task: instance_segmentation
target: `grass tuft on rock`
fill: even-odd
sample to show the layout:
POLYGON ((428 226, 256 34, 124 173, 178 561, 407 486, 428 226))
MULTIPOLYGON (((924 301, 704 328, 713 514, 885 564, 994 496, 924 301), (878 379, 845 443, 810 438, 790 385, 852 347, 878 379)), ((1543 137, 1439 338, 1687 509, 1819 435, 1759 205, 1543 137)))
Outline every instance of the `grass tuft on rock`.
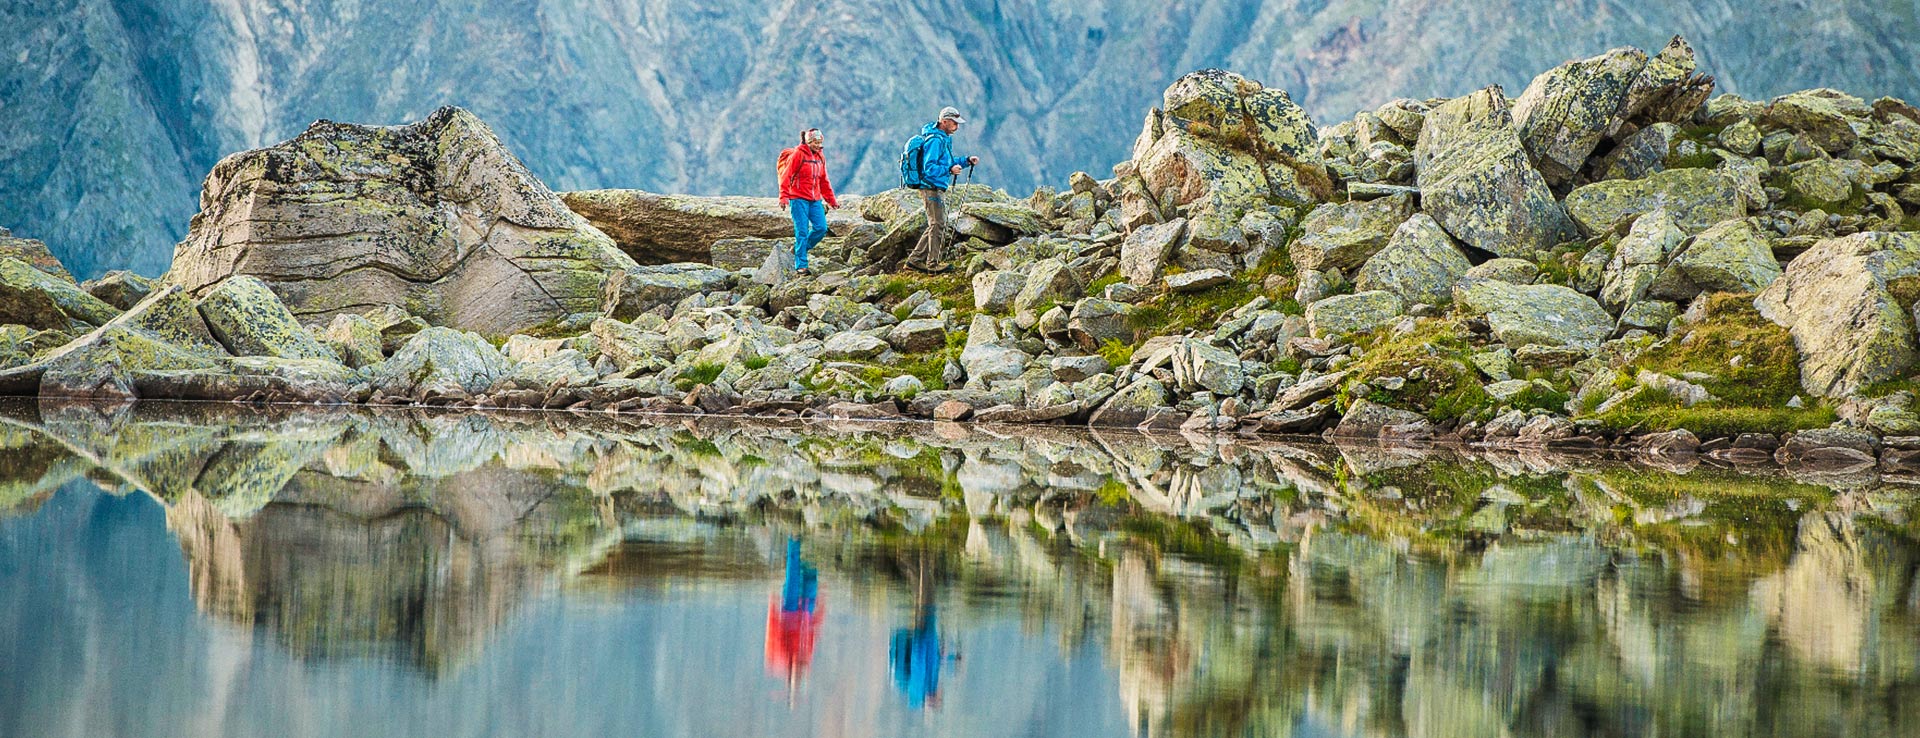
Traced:
POLYGON ((1419 412, 1434 420, 1471 419, 1491 414, 1494 403, 1485 391, 1478 373, 1468 360, 1475 350, 1462 321, 1454 318, 1420 321, 1414 330, 1402 335, 1381 331, 1358 341, 1363 350, 1362 357, 1350 367, 1354 372, 1343 389, 1350 390, 1363 382, 1376 389, 1367 398, 1387 405, 1419 412), (1388 392, 1375 381, 1385 377, 1398 377, 1408 380, 1399 390, 1388 392))
POLYGON ((1608 428, 1658 431, 1685 428, 1705 438, 1748 432, 1778 433, 1827 426, 1837 417, 1832 408, 1814 405, 1803 408, 1786 407, 1791 398, 1801 394, 1798 354, 1789 331, 1763 318, 1753 306, 1753 295, 1723 293, 1709 296, 1704 320, 1679 328, 1673 336, 1649 348, 1621 372, 1630 379, 1643 370, 1679 377, 1691 373, 1710 375, 1696 381, 1717 399, 1686 408, 1663 393, 1648 390, 1597 417, 1608 428))

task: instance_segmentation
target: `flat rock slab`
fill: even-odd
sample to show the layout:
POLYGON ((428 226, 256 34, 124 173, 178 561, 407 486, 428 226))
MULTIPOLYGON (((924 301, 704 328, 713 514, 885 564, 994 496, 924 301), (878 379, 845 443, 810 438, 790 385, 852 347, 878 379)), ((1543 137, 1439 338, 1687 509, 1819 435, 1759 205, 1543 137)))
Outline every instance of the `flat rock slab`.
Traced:
MULTIPOLYGON (((560 193, 565 205, 612 239, 619 249, 641 264, 663 264, 681 262, 711 263, 714 243, 726 239, 751 238, 773 239, 795 235, 790 212, 777 198, 660 194, 634 189, 605 189, 560 193)), ((863 222, 855 207, 828 210, 829 233, 842 236, 863 222)))

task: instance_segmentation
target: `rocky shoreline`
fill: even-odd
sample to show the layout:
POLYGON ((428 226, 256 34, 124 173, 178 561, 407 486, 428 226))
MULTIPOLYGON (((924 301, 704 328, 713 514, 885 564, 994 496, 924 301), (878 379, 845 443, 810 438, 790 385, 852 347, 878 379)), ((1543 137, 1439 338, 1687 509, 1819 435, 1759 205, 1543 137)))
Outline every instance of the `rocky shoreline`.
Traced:
POLYGON ((1920 109, 1818 89, 1759 102, 1713 92, 1682 38, 1653 55, 1627 47, 1545 71, 1514 99, 1496 86, 1454 99, 1399 100, 1321 128, 1283 92, 1219 69, 1182 76, 1147 115, 1129 162, 1018 198, 974 184, 952 192, 962 271, 932 278, 887 272, 927 224, 915 195, 902 189, 846 200, 815 256, 817 276, 760 286, 749 274, 789 225, 772 198, 661 195, 633 190, 554 193, 469 112, 448 107, 413 125, 376 127, 320 121, 291 141, 226 157, 206 179, 197 213, 168 273, 155 281, 123 271, 78 283, 39 242, 0 232, 0 394, 94 401, 176 399, 1025 423, 1686 455, 1789 466, 1920 468, 1920 415, 1914 408, 1920 266, 1920 109))

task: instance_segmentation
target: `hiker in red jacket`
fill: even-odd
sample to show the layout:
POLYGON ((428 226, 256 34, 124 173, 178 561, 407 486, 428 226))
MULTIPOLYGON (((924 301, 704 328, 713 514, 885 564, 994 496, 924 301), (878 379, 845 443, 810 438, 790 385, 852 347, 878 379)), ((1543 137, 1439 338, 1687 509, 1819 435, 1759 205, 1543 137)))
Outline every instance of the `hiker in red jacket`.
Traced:
POLYGON ((820 130, 814 127, 801 133, 800 145, 781 152, 778 160, 780 202, 789 208, 795 227, 794 264, 798 274, 811 275, 807 253, 827 235, 826 209, 839 207, 828 177, 822 153, 824 138, 820 130))

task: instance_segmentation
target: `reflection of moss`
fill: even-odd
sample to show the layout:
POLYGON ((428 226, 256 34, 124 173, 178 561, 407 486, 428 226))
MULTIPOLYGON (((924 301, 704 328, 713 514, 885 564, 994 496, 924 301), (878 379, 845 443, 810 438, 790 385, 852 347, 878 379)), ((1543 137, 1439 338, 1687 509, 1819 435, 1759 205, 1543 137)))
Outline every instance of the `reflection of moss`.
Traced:
POLYGON ((1163 516, 1133 515, 1121 521, 1121 529, 1138 541, 1149 544, 1160 553, 1179 557, 1207 565, 1234 568, 1241 563, 1246 554, 1226 541, 1184 519, 1163 516))

